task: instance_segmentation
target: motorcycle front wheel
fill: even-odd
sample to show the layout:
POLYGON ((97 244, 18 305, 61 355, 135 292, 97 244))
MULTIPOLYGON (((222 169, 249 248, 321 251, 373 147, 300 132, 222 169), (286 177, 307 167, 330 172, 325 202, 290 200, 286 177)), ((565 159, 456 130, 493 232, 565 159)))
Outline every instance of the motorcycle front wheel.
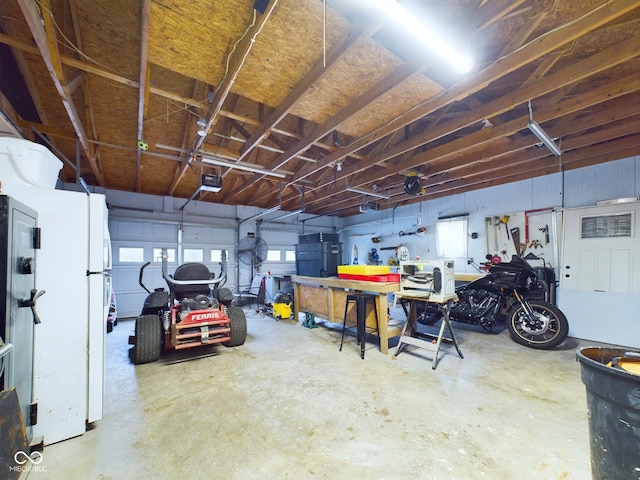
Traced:
POLYGON ((532 300, 528 302, 534 313, 534 319, 530 319, 524 310, 521 304, 517 303, 507 312, 507 326, 512 339, 517 343, 531 348, 542 349, 549 349, 557 346, 565 340, 568 334, 569 326, 566 317, 557 307, 550 303, 540 300, 532 300))

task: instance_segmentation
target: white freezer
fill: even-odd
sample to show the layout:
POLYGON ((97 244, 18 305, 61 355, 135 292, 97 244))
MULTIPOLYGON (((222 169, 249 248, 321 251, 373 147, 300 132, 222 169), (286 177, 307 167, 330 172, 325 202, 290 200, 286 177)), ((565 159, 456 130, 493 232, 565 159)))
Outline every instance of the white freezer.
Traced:
POLYGON ((110 242, 107 225, 107 209, 104 195, 65 191, 19 185, 3 184, 2 191, 38 211, 38 225, 41 229, 41 249, 36 251, 36 288, 47 292, 38 300, 37 310, 42 322, 35 330, 34 351, 34 399, 38 404, 38 420, 33 431, 34 437, 43 436, 45 445, 83 434, 87 424, 102 418, 104 379, 104 341, 110 284, 106 270, 110 269, 110 242))

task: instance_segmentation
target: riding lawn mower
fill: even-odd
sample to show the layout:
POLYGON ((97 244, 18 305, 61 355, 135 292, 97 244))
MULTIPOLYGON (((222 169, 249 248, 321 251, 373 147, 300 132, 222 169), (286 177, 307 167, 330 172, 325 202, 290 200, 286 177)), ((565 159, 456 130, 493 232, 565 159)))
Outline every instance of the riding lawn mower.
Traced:
POLYGON ((129 337, 129 344, 134 345, 131 358, 135 365, 157 361, 163 350, 176 350, 221 343, 229 348, 245 344, 247 329, 245 313, 241 308, 232 306, 233 295, 230 289, 221 287, 226 279, 226 257, 223 257, 221 276, 215 278, 203 263, 187 263, 180 265, 172 276, 167 273, 167 248, 162 248, 162 275, 169 287, 169 292, 162 288, 157 288, 152 292, 145 286, 142 280, 144 270, 151 262, 146 263, 140 268, 139 283, 149 294, 145 301, 141 314, 135 321, 135 335, 129 337))

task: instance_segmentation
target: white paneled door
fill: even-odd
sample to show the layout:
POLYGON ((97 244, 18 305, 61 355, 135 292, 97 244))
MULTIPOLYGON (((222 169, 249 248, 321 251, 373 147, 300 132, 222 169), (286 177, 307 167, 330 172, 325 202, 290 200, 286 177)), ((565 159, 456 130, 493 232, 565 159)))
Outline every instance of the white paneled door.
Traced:
POLYGON ((559 306, 565 312, 570 324, 570 335, 574 337, 625 346, 640 347, 640 240, 638 236, 639 229, 640 203, 607 205, 565 210, 564 219, 563 246, 561 256, 559 306))

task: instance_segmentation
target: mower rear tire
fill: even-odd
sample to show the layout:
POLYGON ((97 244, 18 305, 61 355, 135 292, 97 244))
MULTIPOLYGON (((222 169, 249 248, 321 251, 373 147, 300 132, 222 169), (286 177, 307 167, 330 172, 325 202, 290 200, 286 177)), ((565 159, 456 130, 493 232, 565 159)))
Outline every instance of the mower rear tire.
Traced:
POLYGON ((227 347, 233 347, 241 345, 245 343, 247 332, 247 323, 245 314, 242 308, 230 306, 226 309, 230 320, 230 340, 223 343, 227 347))
POLYGON ((135 326, 135 345, 133 349, 133 363, 137 365, 146 363, 155 362, 160 357, 162 346, 162 329, 160 317, 156 315, 142 315, 136 319, 135 326))

